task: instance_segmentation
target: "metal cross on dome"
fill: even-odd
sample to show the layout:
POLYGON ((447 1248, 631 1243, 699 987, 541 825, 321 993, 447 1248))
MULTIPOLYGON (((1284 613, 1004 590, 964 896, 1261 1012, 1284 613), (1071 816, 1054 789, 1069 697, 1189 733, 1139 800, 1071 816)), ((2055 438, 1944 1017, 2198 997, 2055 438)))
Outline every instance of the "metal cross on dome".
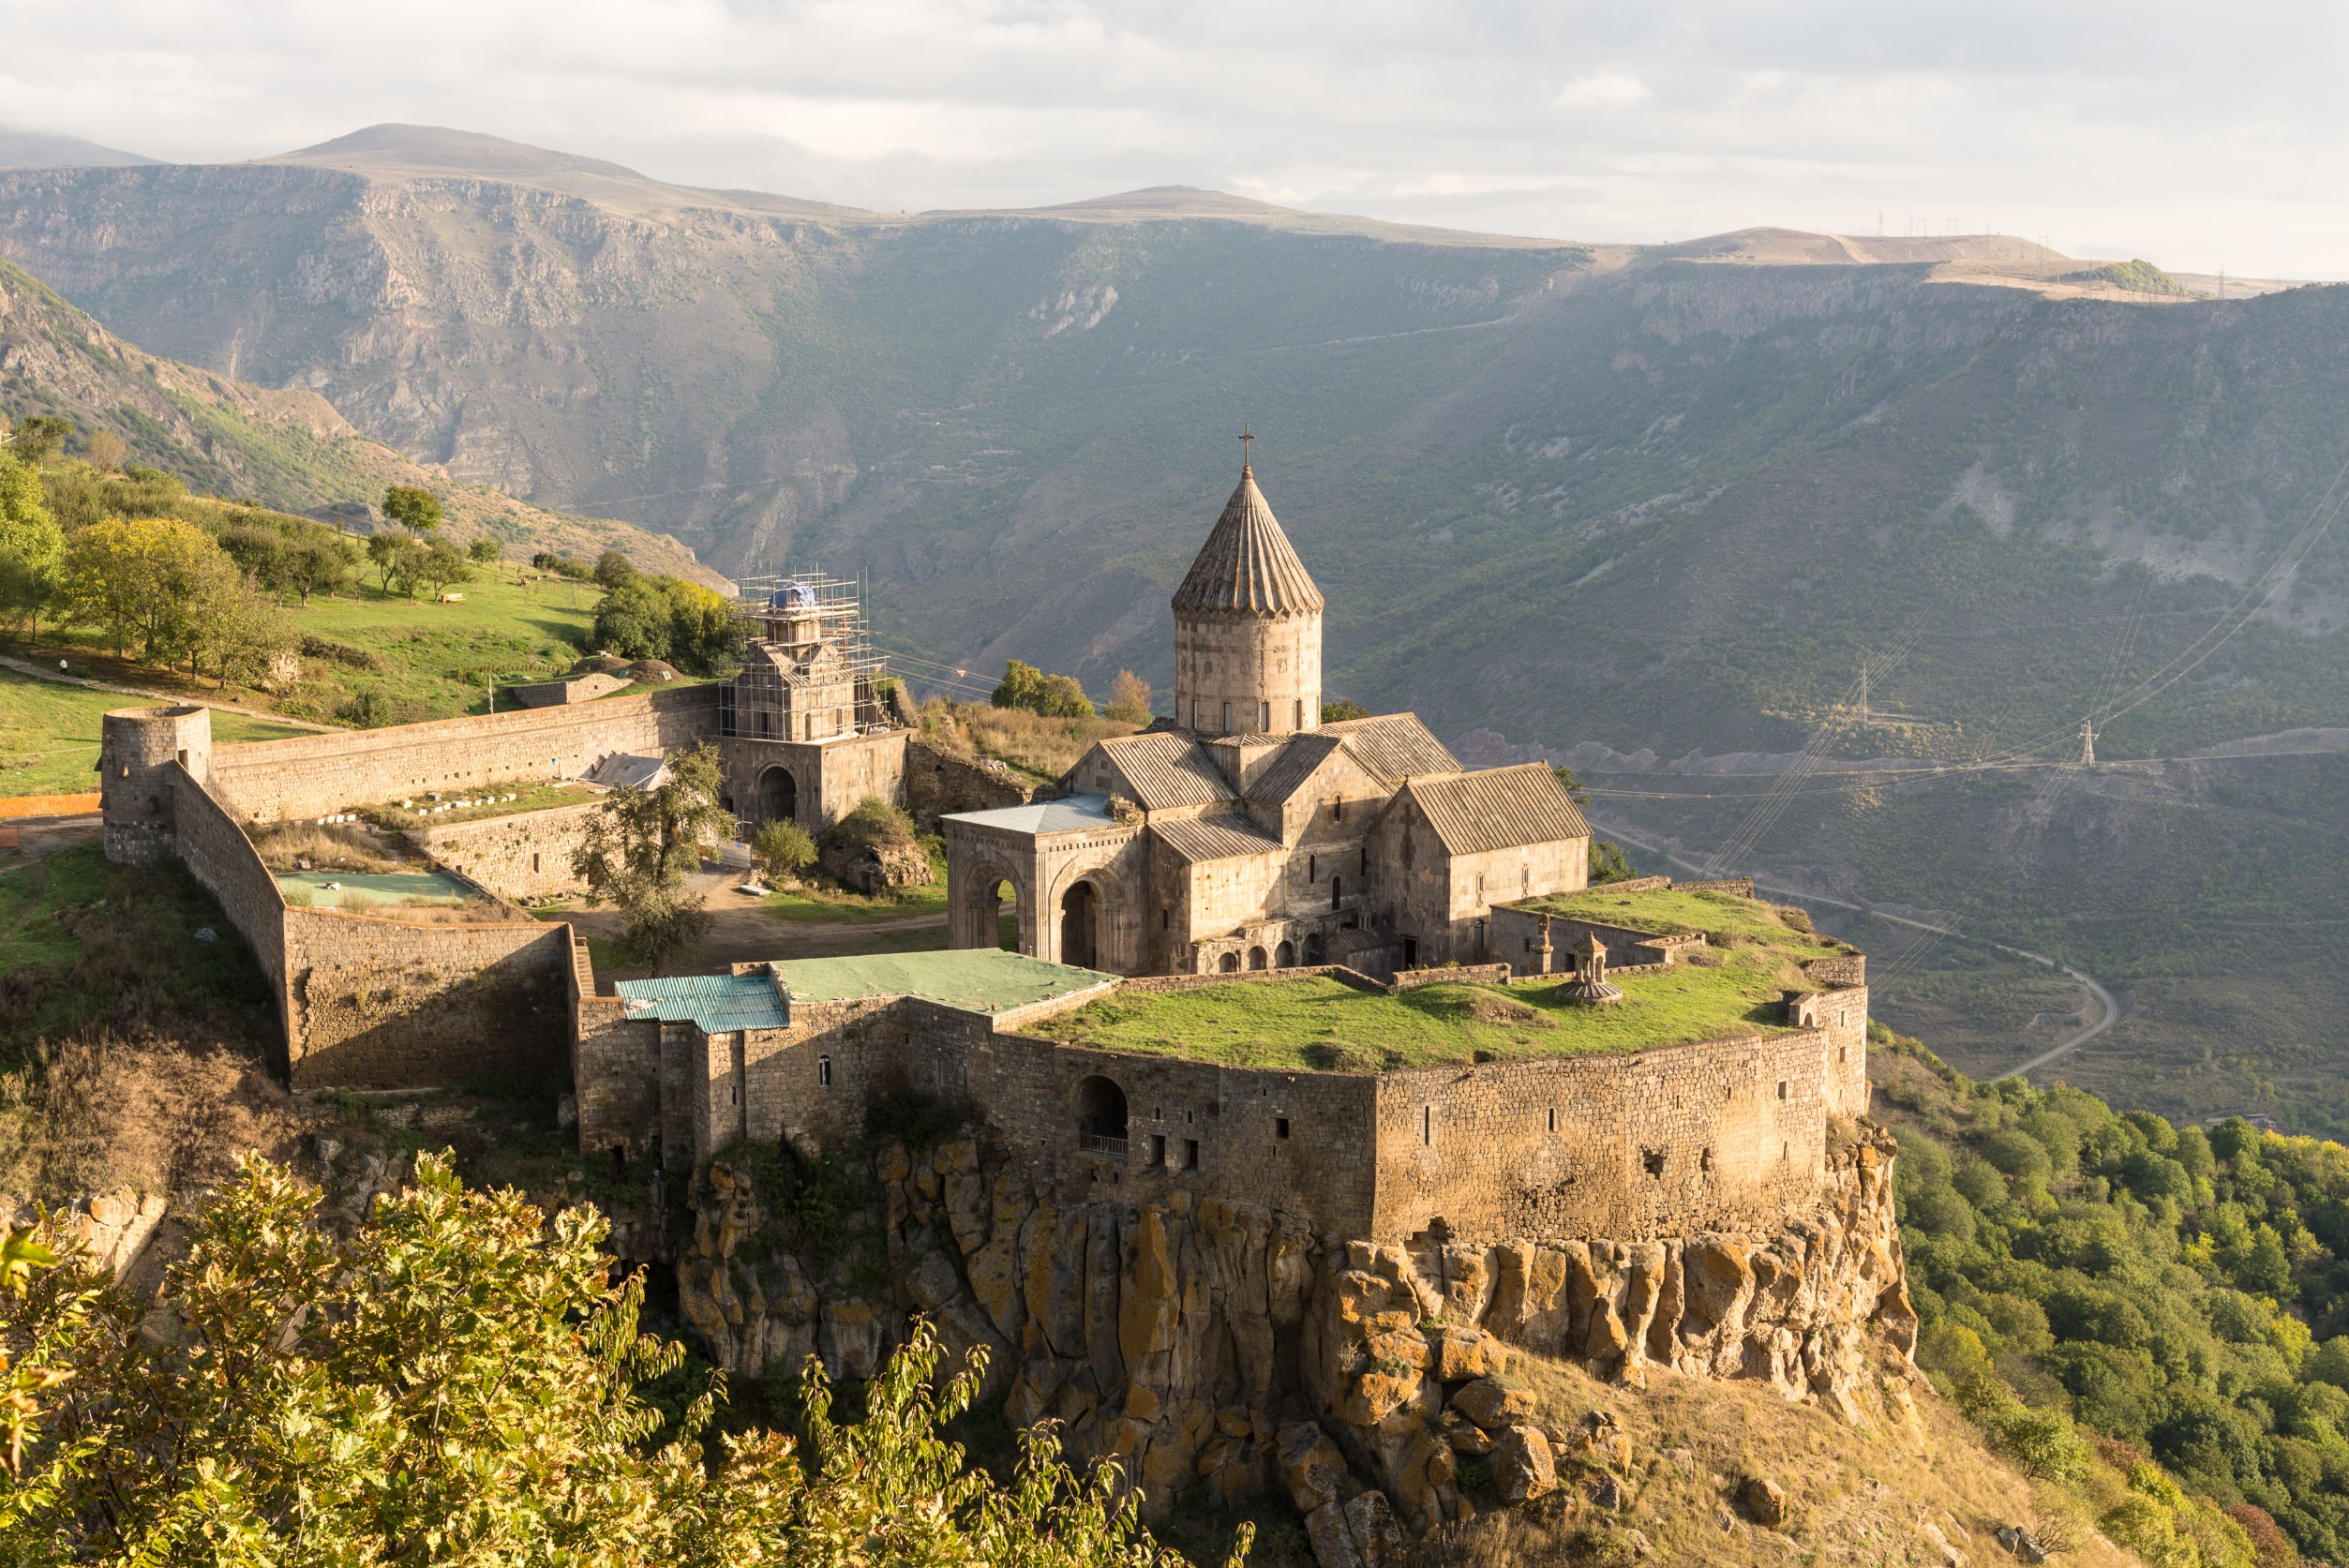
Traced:
POLYGON ((1243 445, 1243 467, 1246 471, 1249 467, 1250 446, 1254 439, 1250 427, 1244 424, 1243 431, 1239 439, 1243 445))

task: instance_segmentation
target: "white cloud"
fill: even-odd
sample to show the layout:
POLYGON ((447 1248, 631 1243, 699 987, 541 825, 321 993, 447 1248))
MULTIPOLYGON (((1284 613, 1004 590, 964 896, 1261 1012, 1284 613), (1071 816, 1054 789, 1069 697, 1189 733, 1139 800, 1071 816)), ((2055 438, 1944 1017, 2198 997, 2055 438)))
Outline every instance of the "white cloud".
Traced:
POLYGON ((1638 77, 1624 72, 1603 71, 1572 80, 1554 94, 1552 101, 1565 109, 1618 109, 1646 101, 1653 97, 1651 90, 1638 77))
POLYGON ((1833 231, 1990 225, 2080 246, 2089 236, 2182 267, 2331 276, 2349 271, 2349 209, 2326 200, 2349 157, 2349 127, 2330 112, 2349 10, 2297 0, 2210 10, 2160 0, 1986 0, 1963 9, 1885 7, 1873 0, 1655 0, 1651 5, 1300 0, 1279 7, 1215 0, 0 0, 0 119, 168 157, 220 161, 282 151, 387 119, 457 126, 621 161, 679 182, 759 187, 882 208, 1040 204, 1150 184, 1189 183, 1414 221, 1590 239, 1669 240, 1759 222, 1833 231))

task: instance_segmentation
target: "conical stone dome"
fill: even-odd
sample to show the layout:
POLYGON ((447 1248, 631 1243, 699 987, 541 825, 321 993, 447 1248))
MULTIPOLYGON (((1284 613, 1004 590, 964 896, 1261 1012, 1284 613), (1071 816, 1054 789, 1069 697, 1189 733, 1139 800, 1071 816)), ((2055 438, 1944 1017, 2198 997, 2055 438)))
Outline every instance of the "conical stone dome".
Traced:
POLYGON ((1171 603, 1176 614, 1235 614, 1280 616, 1321 612, 1324 600, 1270 510, 1249 470, 1245 467, 1238 484, 1171 603))

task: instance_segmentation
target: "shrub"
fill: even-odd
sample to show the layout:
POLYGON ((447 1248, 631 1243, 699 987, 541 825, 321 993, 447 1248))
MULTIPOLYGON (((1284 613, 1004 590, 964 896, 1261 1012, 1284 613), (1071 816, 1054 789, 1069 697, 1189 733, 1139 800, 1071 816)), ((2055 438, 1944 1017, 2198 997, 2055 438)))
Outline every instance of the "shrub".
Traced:
POLYGON ((783 881, 817 860, 817 847, 812 836, 795 821, 774 820, 761 826, 752 840, 752 854, 755 861, 771 881, 783 881))
POLYGON ((469 558, 474 562, 484 564, 494 564, 501 560, 501 553, 499 544, 494 538, 486 535, 474 538, 468 549, 469 558))

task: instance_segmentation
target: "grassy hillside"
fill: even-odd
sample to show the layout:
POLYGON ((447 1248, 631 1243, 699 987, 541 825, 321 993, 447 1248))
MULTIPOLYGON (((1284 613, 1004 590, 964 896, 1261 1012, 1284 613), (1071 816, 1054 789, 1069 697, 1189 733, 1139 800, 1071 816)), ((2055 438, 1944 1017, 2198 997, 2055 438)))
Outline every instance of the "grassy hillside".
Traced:
MULTIPOLYGON (((78 793, 96 789, 102 713, 136 703, 139 698, 38 680, 11 670, 0 669, 0 796, 78 793)), ((222 742, 284 739, 307 731, 241 713, 215 710, 212 721, 214 739, 222 742)))

